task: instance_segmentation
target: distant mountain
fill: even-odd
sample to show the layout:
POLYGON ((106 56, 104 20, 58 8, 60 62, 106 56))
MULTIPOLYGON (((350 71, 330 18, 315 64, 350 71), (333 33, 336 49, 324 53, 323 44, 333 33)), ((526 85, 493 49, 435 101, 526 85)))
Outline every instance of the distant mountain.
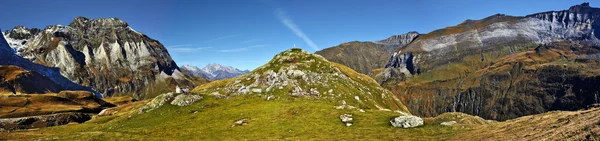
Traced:
POLYGON ((361 73, 366 74, 372 74, 372 71, 379 68, 383 68, 388 62, 391 55, 396 47, 407 45, 419 36, 419 33, 415 32, 409 32, 409 33, 398 35, 394 35, 386 39, 378 41, 370 42, 360 42, 358 41, 343 43, 337 46, 332 47, 315 52, 330 61, 336 62, 347 66, 361 73))
POLYGON ((180 68, 182 72, 192 76, 194 76, 202 78, 209 79, 209 78, 204 71, 203 71, 199 68, 195 66, 185 65, 181 66, 180 67, 180 68))
POLYGON ((83 17, 76 17, 68 26, 60 25, 48 26, 43 30, 18 26, 13 29, 3 33, 18 55, 45 66, 59 68, 62 75, 74 82, 82 85, 91 87, 106 96, 119 95, 131 95, 142 99, 149 91, 150 86, 156 88, 157 79, 161 81, 161 85, 174 88, 176 84, 191 87, 195 86, 194 78, 190 78, 180 72, 178 67, 165 48, 160 42, 132 29, 126 22, 116 18, 90 19, 83 17))
POLYGON ((231 78, 250 72, 249 70, 243 70, 243 71, 230 66, 225 66, 218 64, 209 64, 207 65, 201 69, 197 67, 188 65, 181 66, 180 68, 187 73, 194 76, 204 78, 211 80, 218 80, 222 79, 231 78))

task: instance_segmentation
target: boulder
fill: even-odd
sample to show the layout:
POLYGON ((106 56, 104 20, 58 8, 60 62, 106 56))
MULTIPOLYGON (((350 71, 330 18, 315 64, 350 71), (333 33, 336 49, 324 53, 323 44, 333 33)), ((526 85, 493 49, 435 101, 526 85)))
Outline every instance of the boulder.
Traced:
POLYGON ((351 114, 342 114, 341 116, 340 114, 340 118, 342 122, 343 123, 347 126, 349 127, 350 126, 354 123, 352 121, 353 119, 351 114))
POLYGON ((171 105, 184 106, 190 105, 197 101, 202 99, 204 97, 197 95, 193 95, 183 94, 175 97, 173 101, 172 100, 171 105))
POLYGON ((420 117, 414 116, 400 116, 391 120, 390 122, 393 127, 406 128, 410 128, 417 127, 423 125, 423 121, 420 117))
POLYGON ((248 124, 248 120, 251 120, 248 118, 243 118, 245 119, 241 119, 234 122, 234 126, 233 124, 232 127, 239 126, 247 125, 248 124))

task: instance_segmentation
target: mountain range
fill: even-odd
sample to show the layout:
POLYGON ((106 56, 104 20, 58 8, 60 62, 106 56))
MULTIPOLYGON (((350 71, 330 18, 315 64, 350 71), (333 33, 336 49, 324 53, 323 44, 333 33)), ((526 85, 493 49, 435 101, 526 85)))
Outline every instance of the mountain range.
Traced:
POLYGON ((225 66, 218 64, 208 64, 203 68, 201 69, 197 67, 188 65, 184 65, 180 67, 183 72, 196 77, 205 78, 211 80, 217 80, 231 78, 250 72, 249 70, 240 70, 230 66, 225 66))
POLYGON ((68 26, 60 25, 48 26, 43 29, 29 28, 18 26, 2 33, 17 55, 37 64, 57 68, 64 77, 75 83, 91 88, 105 96, 120 95, 129 95, 139 98, 147 97, 148 93, 153 93, 149 86, 156 87, 174 87, 179 85, 192 87, 201 84, 193 78, 180 72, 179 68, 171 58, 167 50, 160 42, 134 30, 125 22, 117 18, 91 19, 83 17, 76 17, 68 26), (160 86, 154 84, 162 84, 160 86))
POLYGON ((600 33, 600 9, 591 7, 588 2, 571 7, 567 10, 543 12, 524 16, 513 16, 498 14, 479 20, 467 20, 457 25, 435 30, 426 34, 409 33, 399 37, 373 42, 351 42, 317 52, 329 60, 342 64, 370 75, 383 86, 391 90, 406 103, 410 110, 421 116, 435 116, 445 112, 461 112, 481 116, 487 119, 505 120, 527 115, 541 113, 551 110, 575 110, 597 102, 596 94, 599 90, 587 85, 597 85, 595 79, 598 75, 594 73, 597 48, 600 43, 599 37, 600 33), (385 52, 389 47, 375 45, 378 43, 390 43, 395 41, 401 43, 394 46, 391 52, 385 52), (383 58, 388 58, 386 63, 373 63, 381 62, 383 58))

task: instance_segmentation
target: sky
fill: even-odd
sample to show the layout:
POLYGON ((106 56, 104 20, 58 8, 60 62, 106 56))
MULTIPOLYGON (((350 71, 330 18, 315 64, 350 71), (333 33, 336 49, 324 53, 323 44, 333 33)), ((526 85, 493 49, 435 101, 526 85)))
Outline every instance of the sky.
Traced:
MULTIPOLYGON (((0 0, 0 29, 7 30, 19 25, 31 28, 42 28, 46 26, 59 24, 68 25, 77 15, 95 19, 116 17, 128 23, 133 29, 161 42, 166 48, 178 65, 189 65, 203 67, 208 64, 215 63, 251 70, 265 64, 275 55, 294 46, 312 52, 335 46, 345 42, 356 41, 374 41, 384 39, 390 36, 415 31, 424 34, 434 30, 458 24, 468 19, 481 19, 499 13, 517 16, 522 16, 535 13, 556 10, 562 10, 591 0, 501 0, 495 1, 483 0, 280 0, 195 0, 165 1, 159 0, 4 0, 0 0)), ((591 7, 600 7, 600 2, 596 3, 591 2, 591 7)))

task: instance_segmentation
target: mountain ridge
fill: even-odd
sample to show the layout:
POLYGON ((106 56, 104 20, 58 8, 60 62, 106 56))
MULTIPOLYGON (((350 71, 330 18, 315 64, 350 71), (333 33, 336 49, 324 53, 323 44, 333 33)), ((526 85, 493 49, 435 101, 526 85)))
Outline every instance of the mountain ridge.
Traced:
POLYGON ((181 73, 177 65, 170 56, 167 50, 160 42, 134 30, 125 22, 117 18, 109 18, 91 19, 83 17, 76 17, 68 26, 60 25, 47 26, 39 32, 35 29, 30 29, 20 26, 8 32, 2 33, 9 35, 9 40, 27 40, 18 46, 17 54, 42 65, 60 68, 60 73, 72 81, 82 85, 92 87, 100 92, 105 96, 120 95, 130 95, 140 98, 146 98, 148 90, 146 86, 162 81, 175 84, 160 87, 174 87, 174 85, 197 85, 193 78, 181 73), (27 33, 29 29, 30 36, 15 35, 10 33, 27 33), (38 33, 33 35, 30 33, 38 33))

